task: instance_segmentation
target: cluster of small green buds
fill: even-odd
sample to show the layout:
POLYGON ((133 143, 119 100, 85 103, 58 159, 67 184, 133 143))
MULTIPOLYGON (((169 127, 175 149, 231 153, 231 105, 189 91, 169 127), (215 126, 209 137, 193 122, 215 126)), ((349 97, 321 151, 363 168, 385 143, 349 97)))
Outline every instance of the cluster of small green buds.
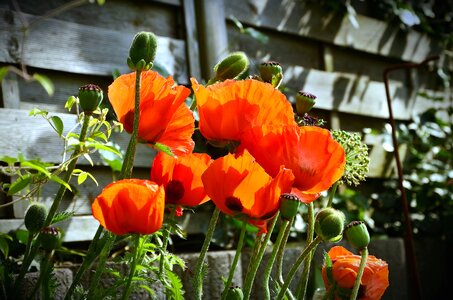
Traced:
POLYGON ((240 287, 239 286, 235 286, 235 287, 232 286, 228 289, 227 294, 225 299, 228 300, 242 300, 244 297, 243 293, 240 287))
POLYGON ((281 216, 284 220, 290 220, 296 216, 298 212, 298 209, 301 203, 300 199, 295 195, 293 194, 285 193, 280 196, 280 204, 279 209, 281 216))
POLYGON ((78 99, 79 97, 79 102, 80 106, 86 115, 91 115, 98 107, 102 101, 103 99, 103 93, 102 89, 98 86, 93 84, 88 84, 79 88, 78 99))
POLYGON ((211 81, 223 81, 229 79, 237 79, 244 74, 247 70, 249 66, 249 62, 248 58, 244 52, 238 51, 240 52, 235 52, 230 54, 225 58, 218 63, 214 68, 215 76, 211 81))
POLYGON ((259 70, 260 76, 263 81, 272 84, 273 88, 278 88, 280 85, 283 79, 283 74, 281 65, 277 62, 273 61, 268 61, 270 62, 265 62, 260 64, 259 70))
POLYGON ((370 236, 366 226, 364 222, 360 221, 354 221, 350 223, 345 227, 344 234, 351 245, 355 247, 359 250, 361 250, 368 246, 368 245, 370 241, 370 236))
POLYGON ((296 96, 296 109, 297 115, 302 117, 312 109, 316 102, 316 96, 310 93, 303 91, 299 91, 296 96))
POLYGON ((153 33, 149 32, 138 32, 135 36, 132 42, 129 53, 129 57, 127 59, 127 63, 130 69, 138 71, 144 71, 149 70, 152 66, 155 58, 157 46, 157 38, 153 33))
POLYGON ((24 221, 26 229, 32 234, 34 234, 40 231, 43 227, 45 223, 48 213, 47 207, 44 204, 40 203, 34 203, 29 206, 25 214, 24 221))
POLYGON ((320 210, 317 214, 315 218, 315 231, 317 235, 321 237, 324 241, 333 242, 337 242, 341 240, 344 227, 345 218, 344 214, 340 211, 329 207, 320 210))
POLYGON ((59 247, 60 243, 61 236, 60 232, 57 228, 53 227, 46 227, 41 230, 40 234, 38 239, 41 247, 45 250, 47 251, 51 251, 59 247))
POLYGON ((343 176, 342 175, 341 181, 349 185, 358 185, 362 181, 364 181, 369 170, 369 164, 370 162, 368 154, 368 148, 366 144, 362 143, 360 134, 353 133, 340 130, 336 130, 331 132, 334 138, 343 148, 345 152, 346 156, 346 163, 343 176))

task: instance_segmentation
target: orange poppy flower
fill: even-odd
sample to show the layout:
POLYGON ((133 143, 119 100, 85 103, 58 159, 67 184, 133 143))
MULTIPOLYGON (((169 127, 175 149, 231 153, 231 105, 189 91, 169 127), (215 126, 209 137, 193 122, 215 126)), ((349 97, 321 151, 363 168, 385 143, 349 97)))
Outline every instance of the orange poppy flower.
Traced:
POLYGON ((266 232, 266 221, 273 217, 278 210, 279 206, 279 198, 282 193, 290 192, 294 177, 291 171, 282 167, 273 179, 265 171, 254 159, 249 152, 245 151, 239 156, 235 157, 235 154, 229 154, 214 161, 202 175, 202 179, 206 192, 211 198, 216 205, 223 213, 234 216, 246 215, 249 222, 258 227, 264 232, 266 232))
POLYGON ((160 185, 163 185, 165 189, 165 199, 167 204, 172 204, 178 207, 185 206, 191 207, 199 205, 209 200, 202 183, 201 176, 212 161, 209 155, 202 153, 193 153, 176 157, 172 157, 160 151, 154 159, 151 171, 151 180, 160 185))
POLYGON ((319 193, 327 189, 342 176, 346 160, 344 150, 339 143, 334 140, 331 134, 328 130, 313 126, 306 126, 300 127, 296 125, 292 126, 270 126, 256 127, 244 133, 238 152, 247 149, 272 177, 279 172, 281 164, 292 170, 295 177, 293 192, 305 203, 310 203, 319 197, 319 193))
POLYGON ((136 179, 125 179, 110 184, 104 188, 100 195, 97 196, 92 205, 92 211, 94 218, 96 218, 104 228, 118 235, 130 233, 149 234, 156 232, 161 228, 164 214, 165 198, 164 188, 151 181, 136 179))
MULTIPOLYGON (((184 101, 190 93, 190 90, 183 86, 173 86, 176 84, 171 77, 165 78, 161 76, 156 72, 150 70, 142 73, 141 77, 140 106, 140 116, 138 134, 140 141, 151 144, 160 143, 169 147, 175 155, 192 152, 194 147, 194 143, 191 137, 194 131, 194 118, 192 113, 185 104, 184 101)), ((132 73, 119 76, 109 87, 108 96, 113 108, 119 120, 123 125, 125 130, 130 134, 133 129, 134 103, 135 93, 135 73, 132 73)))
MULTIPOLYGON (((328 254, 332 262, 332 272, 333 282, 329 282, 327 274, 326 266, 323 266, 322 273, 324 283, 327 290, 334 288, 349 289, 352 291, 360 263, 361 257, 352 253, 340 246, 336 246, 331 248, 328 254)), ((388 266, 386 262, 382 260, 370 255, 367 260, 363 275, 361 281, 361 285, 359 291, 358 299, 363 300, 380 300, 389 284, 388 277, 388 266)), ((338 289, 334 291, 337 300, 341 298, 336 294, 348 292, 343 290, 338 289)))
POLYGON ((199 127, 200 131, 205 138, 212 141, 221 142, 239 141, 242 133, 250 128, 267 124, 295 124, 293 111, 290 103, 282 93, 276 89, 270 84, 251 79, 238 81, 232 80, 228 80, 205 87, 199 84, 196 80, 192 78, 192 85, 196 98, 199 115, 199 127))

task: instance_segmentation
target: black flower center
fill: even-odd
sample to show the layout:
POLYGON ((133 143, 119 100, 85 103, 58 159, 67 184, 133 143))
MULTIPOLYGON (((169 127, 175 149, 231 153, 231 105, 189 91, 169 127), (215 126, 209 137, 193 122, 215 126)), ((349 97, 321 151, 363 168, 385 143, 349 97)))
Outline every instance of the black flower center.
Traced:
POLYGON ((185 190, 184 186, 181 181, 175 180, 171 180, 167 185, 165 189, 166 197, 166 201, 167 203, 178 204, 178 203, 182 198, 184 194, 185 190))

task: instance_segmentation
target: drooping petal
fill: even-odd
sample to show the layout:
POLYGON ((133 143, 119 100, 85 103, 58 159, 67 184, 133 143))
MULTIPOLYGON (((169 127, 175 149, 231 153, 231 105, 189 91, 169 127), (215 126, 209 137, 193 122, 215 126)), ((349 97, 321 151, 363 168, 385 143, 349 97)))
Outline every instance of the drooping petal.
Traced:
POLYGON ((192 86, 196 97, 199 115, 200 116, 199 127, 201 132, 206 139, 220 142, 229 141, 239 141, 243 132, 253 127, 268 124, 295 124, 294 119, 294 114, 290 103, 282 93, 269 84, 254 80, 244 80, 238 81, 232 80, 228 80, 205 87, 199 84, 196 80, 192 78, 192 86))

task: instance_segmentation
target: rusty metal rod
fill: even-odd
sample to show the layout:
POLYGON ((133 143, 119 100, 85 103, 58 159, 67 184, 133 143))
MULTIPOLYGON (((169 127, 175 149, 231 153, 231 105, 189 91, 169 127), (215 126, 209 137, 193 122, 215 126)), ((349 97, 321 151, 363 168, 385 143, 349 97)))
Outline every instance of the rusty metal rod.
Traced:
POLYGON ((402 69, 418 68, 423 66, 430 61, 437 60, 440 56, 432 56, 419 63, 408 63, 392 65, 384 69, 383 75, 385 87, 387 103, 389 112, 389 118, 392 129, 392 139, 394 150, 394 155, 396 163, 398 175, 399 187, 401 194, 405 227, 405 234, 404 238, 405 244, 406 259, 408 263, 410 286, 413 287, 413 300, 421 300, 421 284, 417 266, 416 256, 413 235, 413 231, 411 219, 409 213, 409 207, 405 189, 403 185, 403 174, 402 165, 399 153, 395 122, 393 114, 391 99, 389 88, 389 80, 388 76, 391 71, 402 69))

